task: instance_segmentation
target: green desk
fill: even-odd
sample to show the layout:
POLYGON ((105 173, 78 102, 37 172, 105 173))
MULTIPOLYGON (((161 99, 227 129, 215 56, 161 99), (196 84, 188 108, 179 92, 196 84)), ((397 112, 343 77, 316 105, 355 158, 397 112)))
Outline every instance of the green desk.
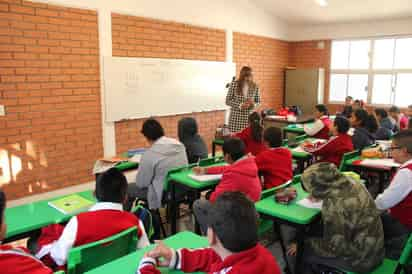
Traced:
MULTIPOLYGON (((5 213, 7 228, 7 233, 5 242, 10 242, 30 236, 34 231, 38 230, 47 225, 66 222, 74 215, 66 215, 48 205, 48 202, 57 199, 64 197, 69 195, 64 195, 62 196, 53 198, 10 208, 6 208, 5 213)), ((94 200, 94 198, 92 190, 78 193, 80 195, 87 199, 94 200)))
POLYGON ((216 147, 219 146, 223 146, 224 140, 222 139, 214 139, 212 142, 212 157, 215 157, 216 155, 216 147))
POLYGON ((123 162, 119 163, 119 164, 115 166, 119 171, 124 171, 132 169, 138 168, 138 163, 132 162, 123 162))
POLYGON ((320 217, 320 209, 312 209, 303 207, 297 204, 298 201, 307 197, 308 195, 302 188, 301 183, 296 183, 291 186, 296 188, 298 196, 290 205, 283 205, 275 202, 273 194, 255 203, 256 209, 260 213, 261 218, 273 221, 275 233, 279 235, 282 250, 286 264, 286 266, 291 274, 286 254, 286 248, 280 228, 281 223, 293 227, 297 229, 297 245, 298 247, 296 261, 296 268, 294 273, 301 273, 299 267, 301 266, 303 257, 303 249, 305 233, 306 229, 309 225, 320 217))
MULTIPOLYGON (((298 167, 298 174, 300 174, 304 172, 305 166, 309 165, 311 162, 312 158, 313 158, 311 153, 307 152, 297 152, 293 150, 295 148, 291 148, 287 145, 283 146, 287 148, 291 151, 293 159, 294 159, 297 161, 298 167)), ((309 138, 302 140, 299 144, 306 140, 310 140, 312 138, 309 138)))
POLYGON ((292 124, 283 128, 283 132, 286 134, 287 133, 292 133, 298 135, 305 134, 305 132, 303 126, 304 125, 298 124, 292 124))
MULTIPOLYGON (((154 245, 148 247, 137 251, 133 253, 99 267, 85 273, 86 274, 135 274, 139 263, 144 254, 150 250, 153 249, 154 245)), ((176 249, 185 247, 190 248, 202 248, 208 246, 208 242, 206 238, 197 235, 191 232, 181 232, 164 240, 165 244, 168 246, 176 249)), ((183 272, 175 270, 171 270, 164 268, 160 268, 161 273, 178 274, 183 272)))

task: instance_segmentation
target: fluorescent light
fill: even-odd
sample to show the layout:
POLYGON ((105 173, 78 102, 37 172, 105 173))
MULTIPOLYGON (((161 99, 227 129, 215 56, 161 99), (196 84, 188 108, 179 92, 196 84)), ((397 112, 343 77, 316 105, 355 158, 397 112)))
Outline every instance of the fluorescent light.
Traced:
POLYGON ((322 7, 326 7, 328 4, 327 0, 315 0, 317 4, 321 6, 322 7))

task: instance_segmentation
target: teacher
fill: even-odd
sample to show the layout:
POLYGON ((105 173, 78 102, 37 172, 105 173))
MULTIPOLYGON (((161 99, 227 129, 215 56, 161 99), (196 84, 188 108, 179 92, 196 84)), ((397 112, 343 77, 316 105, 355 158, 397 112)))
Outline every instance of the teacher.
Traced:
POLYGON ((241 70, 238 79, 231 82, 228 93, 226 97, 226 105, 230 106, 229 128, 232 133, 238 132, 242 130, 248 126, 248 117, 260 103, 260 95, 259 88, 253 80, 252 68, 245 66, 241 70))

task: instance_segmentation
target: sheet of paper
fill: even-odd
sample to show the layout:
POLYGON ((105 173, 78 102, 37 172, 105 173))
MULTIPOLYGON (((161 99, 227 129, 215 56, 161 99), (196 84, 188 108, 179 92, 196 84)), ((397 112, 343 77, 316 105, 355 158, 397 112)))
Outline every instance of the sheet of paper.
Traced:
POLYGON ((361 165, 370 166, 377 166, 394 167, 400 167, 400 164, 396 163, 393 159, 366 159, 361 161, 361 165))
POLYGON ((213 174, 201 175, 189 174, 188 176, 193 179, 200 182, 204 182, 216 180, 220 180, 222 178, 222 174, 213 174))
POLYGON ((136 154, 128 160, 130 161, 128 162, 140 163, 142 156, 142 154, 136 154))
POLYGON ((309 208, 317 209, 321 209, 322 207, 323 202, 321 201, 317 202, 313 202, 307 198, 304 198, 296 203, 304 207, 309 208))
POLYGON ((286 117, 285 116, 273 115, 268 115, 267 118, 272 119, 279 119, 286 120, 286 117))

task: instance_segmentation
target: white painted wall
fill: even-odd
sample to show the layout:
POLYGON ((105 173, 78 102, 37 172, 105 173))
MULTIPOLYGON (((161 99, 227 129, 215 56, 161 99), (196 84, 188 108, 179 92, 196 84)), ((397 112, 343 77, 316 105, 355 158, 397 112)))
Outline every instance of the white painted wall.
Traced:
POLYGON ((356 38, 399 35, 412 35, 412 17, 407 19, 391 20, 385 20, 356 23, 324 24, 320 25, 289 25, 288 34, 288 40, 294 41, 315 40, 333 39, 356 38))

